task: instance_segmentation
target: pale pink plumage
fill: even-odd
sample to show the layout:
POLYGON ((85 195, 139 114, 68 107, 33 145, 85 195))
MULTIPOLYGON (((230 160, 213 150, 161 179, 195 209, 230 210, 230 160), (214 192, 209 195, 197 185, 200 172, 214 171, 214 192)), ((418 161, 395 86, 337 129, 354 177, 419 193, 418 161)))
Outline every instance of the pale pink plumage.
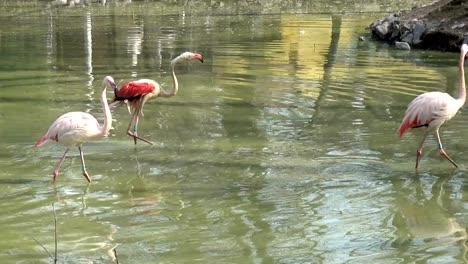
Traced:
POLYGON ((426 126, 430 131, 441 126, 450 119, 454 117, 463 104, 465 100, 458 100, 446 93, 438 92, 428 92, 418 96, 409 104, 402 122, 398 131, 401 138, 408 129, 426 126))
POLYGON ((422 155, 422 146, 428 133, 433 132, 438 140, 439 148, 439 153, 456 167, 458 166, 447 154, 443 148, 439 132, 440 127, 448 121, 453 118, 466 101, 466 90, 464 74, 464 62, 468 52, 467 40, 465 40, 461 47, 459 66, 459 80, 460 84, 459 93, 459 97, 456 99, 446 93, 440 92, 428 92, 418 96, 409 104, 402 122, 398 130, 400 137, 402 137, 409 129, 422 127, 426 128, 426 132, 417 150, 416 165, 416 170, 418 167, 419 161, 422 155))
POLYGON ((78 146, 88 141, 99 139, 102 135, 99 123, 92 115, 84 112, 69 112, 64 114, 54 121, 46 133, 34 146, 38 147, 53 141, 57 142, 68 147, 78 146))
POLYGON ((36 142, 35 147, 38 147, 54 141, 67 147, 65 152, 60 160, 53 173, 55 181, 61 166, 69 149, 74 146, 78 147, 81 156, 83 176, 90 182, 91 181, 86 170, 83 153, 81 147, 84 142, 97 140, 107 135, 111 127, 112 119, 106 96, 106 88, 108 84, 114 88, 116 86, 112 77, 108 76, 104 78, 102 85, 101 102, 104 114, 104 124, 100 125, 98 121, 91 114, 83 112, 69 112, 64 114, 54 121, 45 134, 36 142))

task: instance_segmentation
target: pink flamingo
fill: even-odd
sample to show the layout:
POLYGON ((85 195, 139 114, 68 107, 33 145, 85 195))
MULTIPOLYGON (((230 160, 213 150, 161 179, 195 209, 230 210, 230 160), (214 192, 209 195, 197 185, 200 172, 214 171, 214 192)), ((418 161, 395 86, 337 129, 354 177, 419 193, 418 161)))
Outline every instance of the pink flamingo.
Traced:
POLYGON ((176 64, 183 62, 194 60, 198 60, 203 63, 203 58, 200 54, 189 52, 185 52, 180 55, 171 61, 171 67, 173 82, 173 88, 171 92, 164 91, 156 81, 149 79, 142 79, 125 83, 120 89, 115 88, 114 91, 115 96, 110 105, 111 107, 125 103, 131 116, 131 119, 127 129, 127 135, 134 137, 134 142, 136 145, 138 139, 152 145, 153 143, 139 136, 137 131, 140 115, 143 115, 143 107, 147 100, 153 97, 171 97, 177 94, 178 88, 178 81, 174 69, 176 64), (130 106, 134 110, 131 114, 130 106), (133 124, 133 132, 131 130, 133 124))
POLYGON ((426 131, 417 150, 416 164, 415 168, 417 169, 422 155, 422 146, 428 134, 433 132, 438 142, 439 153, 456 167, 459 167, 455 162, 444 150, 439 133, 439 128, 449 120, 454 117, 460 108, 464 105, 466 98, 466 90, 464 72, 464 62, 468 52, 468 39, 466 39, 461 46, 459 65, 459 81, 460 85, 458 98, 456 99, 446 93, 440 92, 430 92, 424 93, 418 96, 409 104, 402 122, 398 130, 400 137, 409 129, 425 127, 426 131))
POLYGON ((77 146, 80 154, 82 166, 82 173, 89 183, 91 180, 87 172, 84 159, 84 155, 82 149, 82 144, 88 141, 98 140, 103 137, 107 136, 112 124, 112 118, 106 95, 106 89, 108 85, 115 89, 116 86, 113 78, 109 76, 106 76, 102 83, 101 103, 103 108, 104 116, 104 124, 101 126, 96 119, 91 114, 83 112, 69 112, 64 114, 54 121, 44 136, 39 139, 35 145, 36 148, 50 142, 55 141, 67 147, 63 155, 54 170, 53 176, 54 183, 59 173, 59 171, 71 146, 77 146))

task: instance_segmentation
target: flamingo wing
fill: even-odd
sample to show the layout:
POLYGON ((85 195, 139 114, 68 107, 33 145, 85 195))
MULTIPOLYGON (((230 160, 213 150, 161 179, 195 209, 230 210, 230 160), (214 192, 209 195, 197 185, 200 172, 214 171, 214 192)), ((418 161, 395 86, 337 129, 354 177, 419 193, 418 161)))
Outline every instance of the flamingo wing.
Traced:
POLYGON ((134 81, 125 83, 118 91, 116 96, 120 99, 129 99, 127 100, 138 98, 144 95, 154 91, 156 88, 154 82, 144 81, 145 80, 142 80, 138 81, 134 81))
POLYGON ((409 129, 426 126, 429 127, 438 127, 453 117, 461 106, 458 106, 455 99, 446 93, 438 92, 428 92, 418 96, 409 104, 402 122, 398 130, 400 137, 409 129), (435 126, 431 124, 435 122, 435 126))

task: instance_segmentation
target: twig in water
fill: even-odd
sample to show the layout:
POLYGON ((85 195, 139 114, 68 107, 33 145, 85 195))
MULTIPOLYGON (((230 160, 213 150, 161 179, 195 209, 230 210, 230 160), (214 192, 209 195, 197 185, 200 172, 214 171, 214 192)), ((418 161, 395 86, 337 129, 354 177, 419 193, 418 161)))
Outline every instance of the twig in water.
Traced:
POLYGON ((57 219, 55 207, 54 203, 52 204, 54 215, 54 228, 55 244, 55 252, 54 257, 55 255, 54 262, 55 263, 57 263, 58 257, 57 258, 58 253, 58 249, 57 234, 57 219))
POLYGON ((55 260, 51 253, 37 240, 33 237, 32 238, 33 240, 43 248, 50 257, 55 263, 55 260))
POLYGON ((54 204, 52 204, 54 215, 54 230, 55 244, 55 248, 54 257, 47 249, 44 245, 43 245, 37 240, 33 237, 31 238, 42 247, 54 262, 54 264, 56 264, 58 260, 57 255, 57 234, 57 220, 55 208, 54 204))
POLYGON ((116 250, 117 246, 113 249, 113 251, 116 259, 116 263, 119 264, 119 262, 117 252, 116 250))
POLYGON ((118 264, 119 264, 118 256, 117 253, 116 249, 119 245, 120 244, 116 244, 114 247, 108 250, 108 254, 110 255, 111 253, 111 251, 114 256, 110 256, 114 259, 111 259, 116 262, 118 264))

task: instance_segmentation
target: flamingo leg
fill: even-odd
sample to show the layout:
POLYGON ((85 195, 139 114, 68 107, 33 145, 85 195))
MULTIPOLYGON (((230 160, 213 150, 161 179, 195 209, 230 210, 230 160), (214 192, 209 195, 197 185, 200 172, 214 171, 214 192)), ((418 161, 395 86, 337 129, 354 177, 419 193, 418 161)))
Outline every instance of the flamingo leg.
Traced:
POLYGON ((458 168, 458 166, 455 161, 451 158, 449 156, 445 151, 443 147, 439 133, 439 132, 438 128, 435 132, 436 137, 438 141, 439 147, 439 153, 445 158, 449 161, 456 167, 458 168))
POLYGON ((131 104, 126 98, 124 101, 125 105, 126 104, 128 112, 130 116, 132 115, 131 110, 130 104, 131 104))
POLYGON ((427 136, 427 132, 423 137, 417 150, 416 164, 415 167, 416 171, 418 168, 419 162, 422 156, 422 147, 424 143, 427 136))
POLYGON ((127 135, 132 136, 134 139, 134 143, 137 144, 137 139, 138 139, 151 145, 153 145, 153 143, 148 140, 138 136, 137 127, 138 129, 139 116, 141 112, 141 110, 146 100, 141 100, 143 101, 139 102, 133 113, 131 120, 127 129, 127 135), (133 124, 133 132, 131 129, 133 124))
POLYGON ((53 182, 55 182, 55 181, 58 176, 60 168, 62 165, 69 150, 68 146, 60 160, 59 161, 55 169, 54 168, 53 177, 53 182))
POLYGON ((132 115, 131 116, 129 124, 127 130, 127 135, 132 136, 134 139, 135 144, 137 143, 136 138, 134 134, 131 130, 131 128, 134 122, 136 113, 137 113, 137 110, 136 107, 132 115))
POLYGON ((81 146, 78 146, 79 151, 82 165, 82 173, 84 177, 85 177, 89 184, 91 181, 91 180, 86 170, 86 164, 85 166, 84 156, 81 146))

